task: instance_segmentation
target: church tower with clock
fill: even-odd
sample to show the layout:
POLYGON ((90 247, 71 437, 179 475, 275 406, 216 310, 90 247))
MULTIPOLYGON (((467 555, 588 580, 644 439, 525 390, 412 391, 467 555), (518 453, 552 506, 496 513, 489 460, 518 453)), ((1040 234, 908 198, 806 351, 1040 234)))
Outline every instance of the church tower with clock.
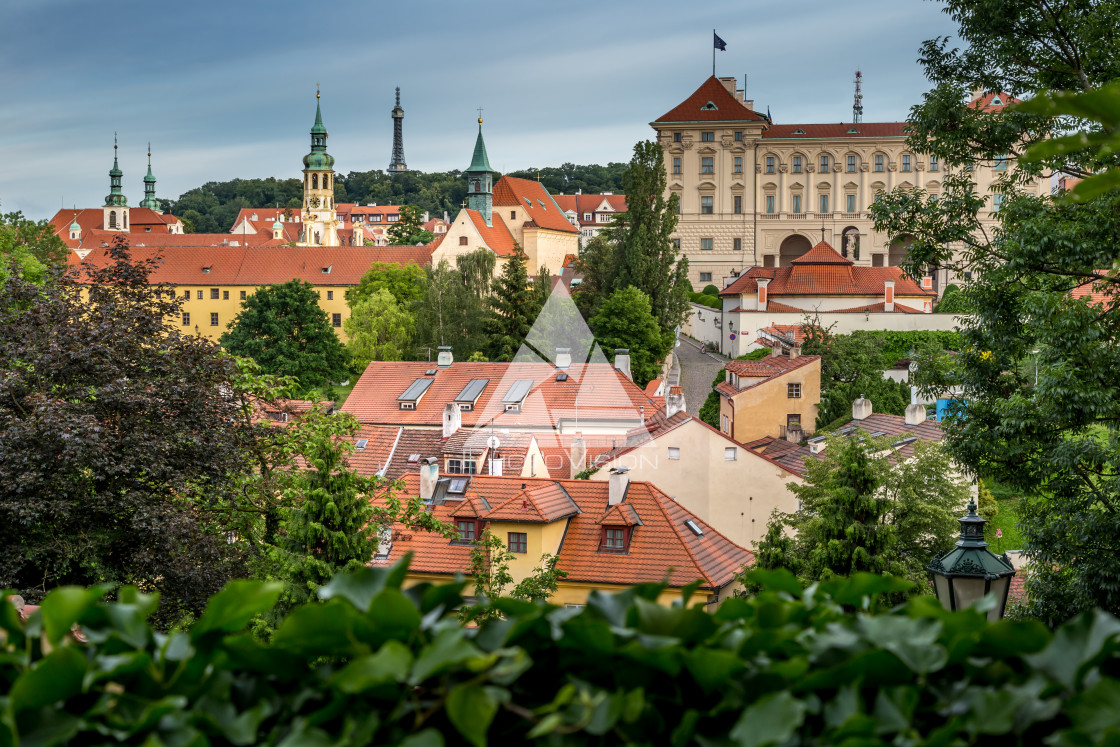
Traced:
POLYGON ((302 219, 303 224, 302 239, 299 244, 305 246, 339 246, 337 215, 334 200, 334 158, 326 152, 327 131, 323 123, 319 101, 320 95, 317 90, 316 96, 317 102, 315 122, 311 130, 311 152, 303 158, 304 168, 302 219))

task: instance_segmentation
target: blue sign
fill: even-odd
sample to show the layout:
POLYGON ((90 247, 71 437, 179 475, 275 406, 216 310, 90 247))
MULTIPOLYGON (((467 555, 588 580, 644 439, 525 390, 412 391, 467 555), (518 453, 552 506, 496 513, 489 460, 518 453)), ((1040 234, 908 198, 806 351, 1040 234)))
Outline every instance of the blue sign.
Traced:
POLYGON ((736 334, 734 333, 730 333, 729 338, 732 342, 733 341, 736 339, 736 334))

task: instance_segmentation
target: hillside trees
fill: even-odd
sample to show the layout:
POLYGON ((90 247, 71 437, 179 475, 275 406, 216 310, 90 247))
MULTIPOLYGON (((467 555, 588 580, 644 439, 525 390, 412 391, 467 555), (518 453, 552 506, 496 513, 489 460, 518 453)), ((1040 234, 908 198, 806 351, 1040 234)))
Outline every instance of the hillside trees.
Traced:
POLYGON ((83 278, 57 277, 40 286, 18 276, 7 277, 0 292, 0 535, 0 587, 17 589, 31 600, 60 584, 134 583, 162 593, 161 621, 170 622, 201 611, 207 597, 246 569, 240 548, 228 542, 219 523, 201 508, 229 497, 245 467, 244 456, 251 433, 239 424, 237 402, 227 396, 237 372, 232 359, 220 355, 212 341, 184 333, 166 320, 178 314, 181 302, 168 287, 147 285, 156 260, 132 261, 122 237, 109 250, 110 261, 105 267, 85 269, 83 278))
POLYGON ((310 284, 297 279, 285 283, 262 287, 240 303, 242 308, 233 325, 220 339, 221 345, 233 355, 251 358, 258 363, 265 374, 296 377, 304 391, 325 387, 348 378, 349 354, 332 329, 330 322, 318 304, 318 294, 310 284))
POLYGON ((872 207, 877 231, 913 237, 908 262, 912 268, 935 264, 973 273, 973 282, 962 291, 972 314, 961 322, 962 347, 958 356, 922 362, 918 376, 926 394, 959 386, 961 393, 943 426, 952 456, 983 477, 994 477, 1026 497, 1018 504, 1024 549, 1032 569, 1027 578, 1028 613, 1054 625, 1089 607, 1120 611, 1120 558, 1114 550, 1120 542, 1120 447, 1116 427, 1120 412, 1113 379, 1120 366, 1120 304, 1116 303, 1115 265, 1120 237, 1120 198, 1114 189, 1081 202, 1037 196, 1032 180, 1045 180, 1051 170, 1079 177, 1117 165, 1114 148, 1100 148, 1107 129, 1088 115, 1108 111, 1103 99, 1092 112, 1029 105, 984 112, 961 105, 973 88, 1027 95, 1049 89, 1059 98, 1075 92, 1095 92, 1120 76, 1120 44, 1114 34, 1120 3, 1071 1, 1042 6, 1022 0, 991 5, 952 0, 945 7, 959 25, 964 49, 953 49, 944 38, 925 43, 921 60, 934 86, 912 112, 912 149, 937 155, 952 168, 935 203, 920 191, 892 193, 872 207), (981 231, 980 216, 989 216, 994 197, 975 193, 966 163, 989 163, 1006 153, 1013 160, 995 188, 1002 196, 997 232, 981 231), (1039 144, 1065 131, 1079 134, 1074 140, 1039 144), (1097 291, 1097 298, 1073 295, 1076 289, 1097 291), (1015 160, 1030 147, 1037 158, 1015 160), (964 247, 951 256, 949 246, 964 247))

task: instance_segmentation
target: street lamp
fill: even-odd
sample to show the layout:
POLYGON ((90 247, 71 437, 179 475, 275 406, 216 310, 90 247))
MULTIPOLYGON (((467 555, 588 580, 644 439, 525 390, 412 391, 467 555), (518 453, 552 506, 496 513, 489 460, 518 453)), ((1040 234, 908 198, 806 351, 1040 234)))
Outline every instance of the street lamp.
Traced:
POLYGON ((995 594, 997 605, 986 613, 989 621, 998 621, 1005 611, 1011 580, 1016 571, 1007 555, 997 556, 987 549, 988 544, 984 539, 985 519, 976 514, 976 504, 974 500, 969 503, 967 515, 960 518, 961 532, 955 548, 931 561, 928 569, 932 574, 937 598, 945 608, 956 611, 973 605, 989 594, 995 594))

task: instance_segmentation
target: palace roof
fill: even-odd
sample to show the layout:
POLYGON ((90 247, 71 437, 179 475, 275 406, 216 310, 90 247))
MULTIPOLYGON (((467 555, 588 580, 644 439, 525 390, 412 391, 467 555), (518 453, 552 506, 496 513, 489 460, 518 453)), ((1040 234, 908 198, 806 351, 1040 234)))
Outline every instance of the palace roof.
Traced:
POLYGON ((717 77, 711 76, 694 92, 681 103, 657 119, 654 123, 723 122, 736 122, 747 121, 768 122, 765 116, 748 108, 731 93, 717 77))

